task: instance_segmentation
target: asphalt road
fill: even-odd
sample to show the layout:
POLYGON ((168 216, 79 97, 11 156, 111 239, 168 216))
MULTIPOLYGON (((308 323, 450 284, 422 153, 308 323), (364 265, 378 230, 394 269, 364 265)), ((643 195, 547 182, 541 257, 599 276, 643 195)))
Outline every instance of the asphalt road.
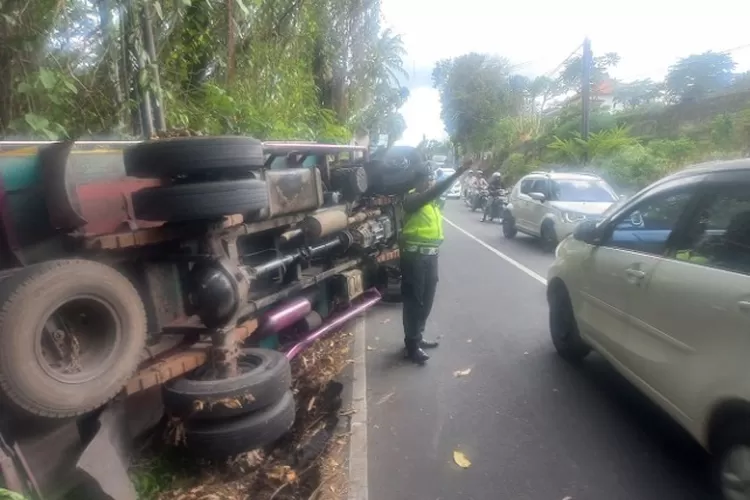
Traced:
MULTIPOLYGON (((548 338, 545 285, 453 227, 445 223, 446 240, 440 258, 440 284, 427 332, 443 342, 426 366, 420 367, 403 362, 400 305, 381 305, 368 315, 366 325, 369 500, 677 500, 710 499, 707 457, 691 439, 627 384, 603 359, 593 354, 581 369, 574 368, 557 357, 548 338), (463 451, 473 464, 462 470, 453 461, 453 450, 463 451), (456 377, 453 372, 470 368, 468 376, 456 377)), ((449 200, 445 212, 447 219, 544 278, 552 258, 527 237, 505 240, 498 224, 484 224, 459 201, 449 200)))

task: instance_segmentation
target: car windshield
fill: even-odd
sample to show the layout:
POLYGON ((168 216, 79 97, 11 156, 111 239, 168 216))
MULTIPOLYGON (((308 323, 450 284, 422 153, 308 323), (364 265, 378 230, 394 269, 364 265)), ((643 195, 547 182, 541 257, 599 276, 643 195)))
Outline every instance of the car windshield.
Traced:
POLYGON ((557 180, 552 182, 552 199, 557 201, 574 202, 613 202, 617 200, 617 196, 605 182, 600 180, 578 180, 569 179, 565 180, 557 180))

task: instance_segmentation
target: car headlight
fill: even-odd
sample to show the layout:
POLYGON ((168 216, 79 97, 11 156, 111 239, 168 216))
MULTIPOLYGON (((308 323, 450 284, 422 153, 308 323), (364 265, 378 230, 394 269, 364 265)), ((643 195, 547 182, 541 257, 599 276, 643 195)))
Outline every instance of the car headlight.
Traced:
POLYGON ((575 224, 586 220, 586 215, 573 212, 563 212, 563 217, 562 217, 564 221, 571 224, 575 224))

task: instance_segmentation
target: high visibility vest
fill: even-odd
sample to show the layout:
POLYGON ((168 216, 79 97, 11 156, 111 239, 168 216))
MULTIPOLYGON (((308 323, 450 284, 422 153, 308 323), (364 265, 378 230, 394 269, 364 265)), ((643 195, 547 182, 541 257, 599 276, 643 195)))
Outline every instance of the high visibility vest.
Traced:
MULTIPOLYGON (((401 237, 402 244, 438 247, 444 241, 442 215, 437 201, 433 201, 428 203, 415 212, 410 214, 406 214, 401 237)), ((415 190, 410 191, 412 194, 415 190)))

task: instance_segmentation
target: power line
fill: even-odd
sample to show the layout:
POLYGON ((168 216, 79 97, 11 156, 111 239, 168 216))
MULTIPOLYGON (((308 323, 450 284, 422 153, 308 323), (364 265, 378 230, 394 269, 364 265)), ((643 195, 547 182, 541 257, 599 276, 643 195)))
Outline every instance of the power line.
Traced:
POLYGON ((552 70, 545 74, 546 77, 550 77, 554 74, 558 72, 570 59, 572 59, 583 46, 583 44, 580 44, 560 63, 552 70))

